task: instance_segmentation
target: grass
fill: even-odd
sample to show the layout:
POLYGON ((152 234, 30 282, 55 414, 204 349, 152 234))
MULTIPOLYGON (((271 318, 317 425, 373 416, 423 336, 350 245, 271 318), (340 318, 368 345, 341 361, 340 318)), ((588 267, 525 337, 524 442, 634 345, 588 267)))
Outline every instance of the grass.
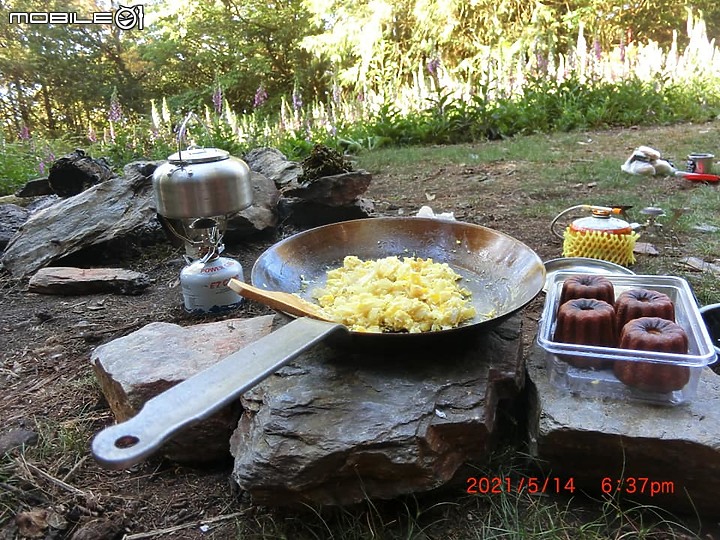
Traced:
MULTIPOLYGON (((638 540, 687 540, 700 537, 702 529, 694 520, 689 525, 673 514, 655 506, 624 501, 615 496, 593 499, 577 490, 573 495, 550 496, 542 493, 530 494, 528 490, 461 496, 465 486, 457 486, 453 492, 446 488, 437 493, 382 502, 367 501, 354 507, 334 508, 307 507, 301 511, 280 510, 260 513, 251 519, 236 523, 238 539, 278 538, 356 540, 366 539, 399 540, 444 538, 450 540, 638 540)), ((528 465, 513 447, 495 454, 489 464, 472 472, 474 476, 511 478, 514 485, 529 472, 528 465)))

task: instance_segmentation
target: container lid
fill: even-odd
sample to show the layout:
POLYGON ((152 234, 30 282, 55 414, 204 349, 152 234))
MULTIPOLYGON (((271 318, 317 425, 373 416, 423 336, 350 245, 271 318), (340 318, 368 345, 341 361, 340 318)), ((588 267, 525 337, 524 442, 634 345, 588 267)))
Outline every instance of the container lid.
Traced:
POLYGON ((229 158, 229 153, 224 150, 216 148, 191 148, 173 154, 168 157, 168 161, 173 164, 192 163, 205 163, 219 161, 229 158))

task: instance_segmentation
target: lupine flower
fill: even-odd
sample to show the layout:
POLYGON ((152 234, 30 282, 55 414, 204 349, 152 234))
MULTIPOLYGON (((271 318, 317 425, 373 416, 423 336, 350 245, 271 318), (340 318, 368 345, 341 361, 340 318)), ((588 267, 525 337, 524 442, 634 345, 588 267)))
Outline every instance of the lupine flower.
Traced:
POLYGON ((98 137, 96 132, 92 124, 90 124, 88 128, 87 135, 88 140, 92 143, 98 142, 97 141, 98 137))
POLYGON ((433 77, 437 75, 438 69, 440 66, 440 59, 436 56, 435 55, 429 62, 428 61, 426 66, 428 71, 433 77))
POLYGON ((162 121, 154 99, 151 99, 151 114, 153 129, 157 130, 162 125, 162 121))
POLYGON ((169 124, 171 119, 171 116, 168 105, 167 106, 167 101, 165 97, 163 97, 162 104, 161 113, 163 122, 167 124, 169 124))
POLYGON ((284 96, 282 97, 278 129, 280 133, 285 132, 287 127, 287 118, 286 114, 287 103, 284 96))
POLYGON ((23 125, 18 135, 19 139, 23 140, 25 141, 30 140, 31 136, 30 135, 30 131, 27 125, 23 125))
POLYGON ((298 111, 302 108, 303 104, 302 97, 297 87, 295 87, 293 91, 292 98, 292 102, 294 111, 298 111))
POLYGON ((228 107, 226 107, 225 112, 225 118, 227 123, 230 127, 234 133, 238 129, 238 123, 236 114, 228 107))
POLYGON ((254 108, 258 108, 264 104, 268 100, 268 95, 265 89, 263 84, 260 84, 256 92, 254 99, 254 108))
POLYGON ((44 175, 45 171, 45 163, 44 161, 40 161, 38 164, 38 168, 39 174, 44 175))
POLYGON ((602 56, 602 48, 600 42, 598 38, 595 38, 593 42, 593 48, 595 56, 598 61, 600 61, 602 56))
POLYGON ((624 63, 626 55, 626 48, 625 41, 623 38, 620 43, 620 61, 624 63))
POLYGON ((212 98, 213 103, 215 111, 219 116, 222 113, 223 105, 223 93, 221 87, 218 85, 213 93, 212 98))
POLYGON ((542 73, 546 74, 547 72, 549 62, 547 56, 542 54, 538 51, 536 54, 536 59, 539 71, 542 73))
POLYGON ((111 96, 110 105, 110 109, 108 115, 108 120, 111 122, 115 122, 120 121, 123 117, 123 113, 121 105, 118 96, 116 88, 114 88, 111 96))

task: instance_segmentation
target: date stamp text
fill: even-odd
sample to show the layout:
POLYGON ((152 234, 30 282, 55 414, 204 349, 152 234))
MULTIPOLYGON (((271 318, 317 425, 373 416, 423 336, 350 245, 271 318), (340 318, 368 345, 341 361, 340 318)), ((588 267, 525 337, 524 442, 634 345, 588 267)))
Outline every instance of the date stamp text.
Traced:
MULTIPOLYGON (((516 477, 506 476, 474 476, 466 478, 466 493, 476 495, 498 494, 505 493, 552 494, 573 494, 576 490, 576 481, 574 477, 528 477, 520 476, 516 477)), ((642 495, 652 497, 660 495, 671 495, 675 493, 676 487, 674 481, 654 479, 649 477, 637 476, 629 477, 603 477, 597 486, 603 494, 642 495)), ((585 482, 584 489, 588 487, 585 482)))

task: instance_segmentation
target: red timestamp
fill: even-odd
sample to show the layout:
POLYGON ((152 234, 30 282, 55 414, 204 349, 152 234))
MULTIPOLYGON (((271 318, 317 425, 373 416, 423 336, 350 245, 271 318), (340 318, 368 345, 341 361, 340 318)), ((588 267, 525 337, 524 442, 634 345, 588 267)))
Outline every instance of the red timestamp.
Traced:
POLYGON ((605 494, 617 493, 631 495, 647 495, 651 497, 658 495, 671 494, 675 494, 675 482, 667 480, 660 480, 640 476, 636 477, 627 477, 617 478, 605 477, 601 480, 600 489, 605 494))
POLYGON ((468 477, 466 480, 466 492, 469 494, 483 494, 520 493, 524 491, 530 494, 561 493, 574 493, 575 489, 575 482, 573 477, 568 478, 552 477, 541 478, 535 477, 517 477, 519 478, 496 476, 491 477, 483 476, 477 477, 468 477))

